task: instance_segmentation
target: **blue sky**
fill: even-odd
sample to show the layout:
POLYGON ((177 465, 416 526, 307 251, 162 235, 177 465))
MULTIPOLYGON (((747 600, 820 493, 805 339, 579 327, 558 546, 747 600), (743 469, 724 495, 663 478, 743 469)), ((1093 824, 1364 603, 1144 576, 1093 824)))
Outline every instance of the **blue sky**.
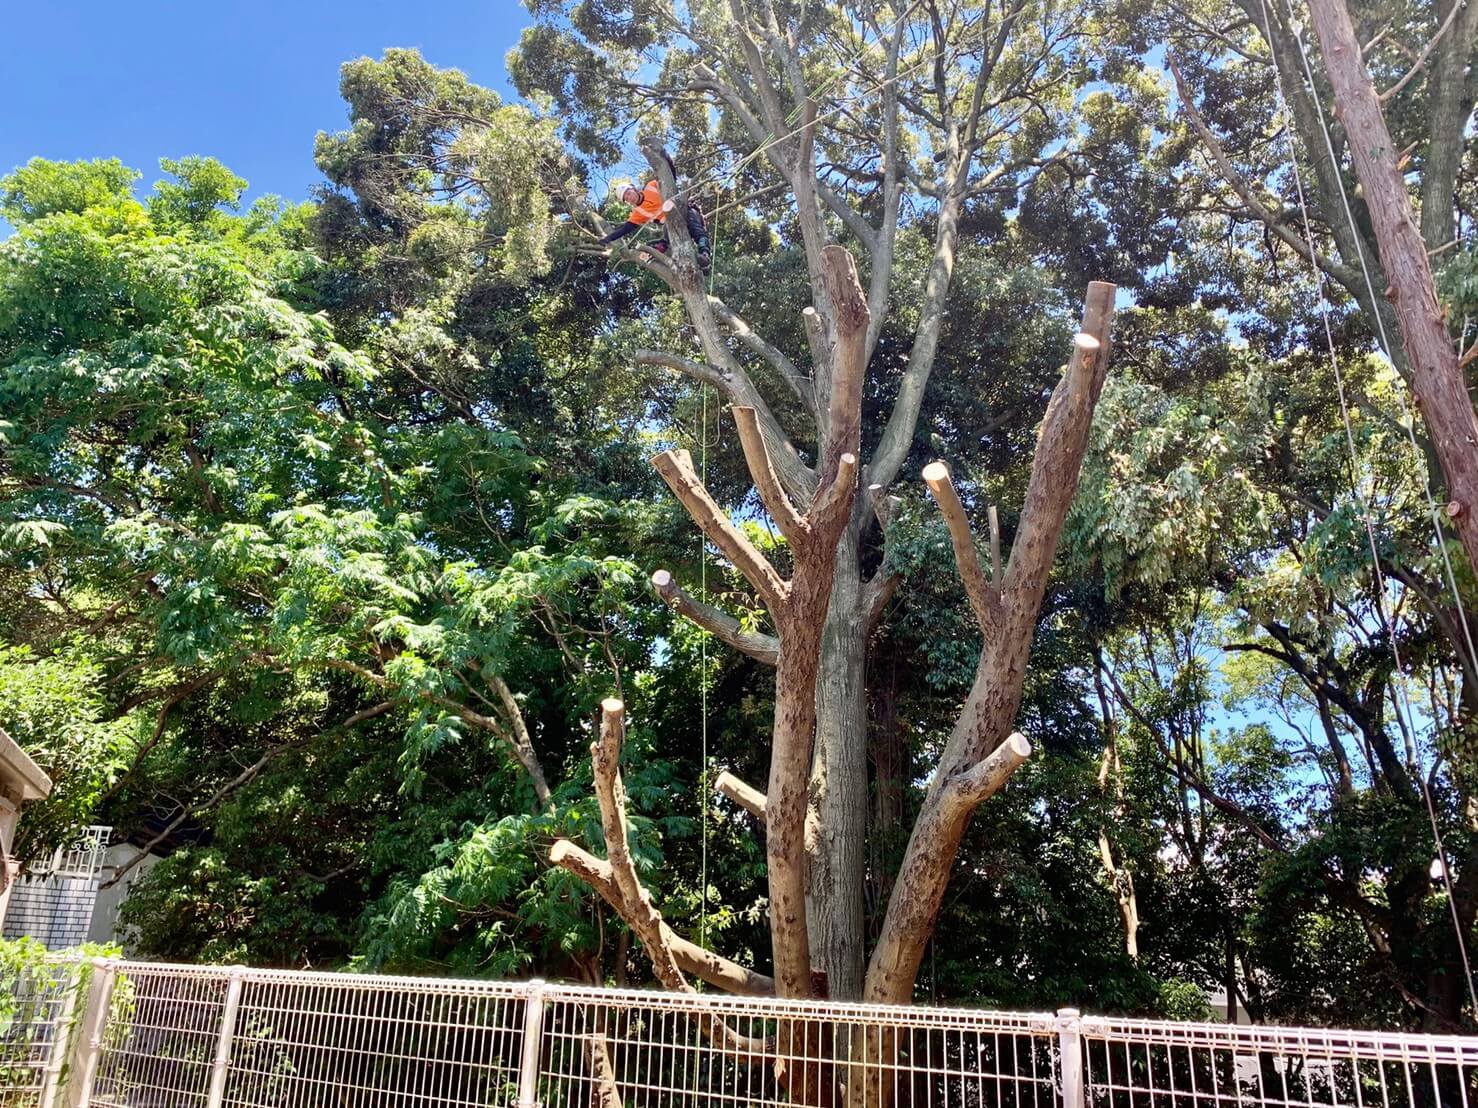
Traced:
POLYGON ((504 57, 530 19, 518 0, 208 0, 168 0, 145 5, 99 0, 67 0, 56 3, 5 5, 4 27, 9 47, 0 82, 0 174, 36 156, 63 159, 115 156, 144 173, 145 188, 159 177, 158 158, 196 154, 215 156, 250 182, 250 197, 273 193, 302 200, 318 178, 311 158, 315 133, 344 127, 346 113, 337 93, 338 66, 346 60, 397 46, 416 47, 434 64, 459 67, 474 81, 508 94, 504 57))

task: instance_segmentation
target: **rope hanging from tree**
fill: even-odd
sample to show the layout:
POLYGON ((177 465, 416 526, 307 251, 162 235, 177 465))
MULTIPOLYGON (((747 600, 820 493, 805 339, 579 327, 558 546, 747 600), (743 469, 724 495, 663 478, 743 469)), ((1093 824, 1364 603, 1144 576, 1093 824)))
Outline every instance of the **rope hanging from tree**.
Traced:
MULTIPOLYGON (((1313 276, 1329 361, 1334 374, 1350 463, 1352 492, 1362 516, 1376 582, 1375 597, 1378 620, 1390 648, 1396 680, 1398 718, 1403 718, 1403 734, 1412 771, 1422 796, 1434 842, 1441 879, 1448 902, 1470 1002, 1478 1016, 1478 998, 1466 941, 1457 909, 1448 858, 1426 775, 1422 771, 1412 735, 1414 714, 1399 643, 1386 608, 1386 578, 1382 568, 1370 504, 1358 485, 1359 462, 1342 371, 1333 337, 1326 275, 1313 252, 1315 239, 1303 185, 1291 111, 1284 92, 1285 76, 1272 43, 1275 33, 1267 0, 1259 0, 1275 79, 1275 93, 1285 121, 1284 129, 1289 161, 1305 240, 1310 250, 1306 260, 1313 276)), ((1475 657, 1472 636, 1448 551, 1427 469, 1423 463, 1423 484, 1436 543, 1442 556, 1447 584, 1457 609, 1470 658, 1475 657)), ((1291 30, 1331 164, 1337 168, 1339 163, 1308 53, 1302 38, 1302 27, 1293 11, 1292 0, 1284 0, 1291 30)), ((1370 267, 1362 247, 1342 175, 1337 172, 1343 214, 1352 229, 1359 263, 1372 303, 1378 303, 1370 267)), ((1396 390, 1412 450, 1425 461, 1414 434, 1414 417, 1403 390, 1396 390)), ((1392 345, 1379 311, 1374 311, 1376 327, 1383 350, 1389 355, 1392 345)))

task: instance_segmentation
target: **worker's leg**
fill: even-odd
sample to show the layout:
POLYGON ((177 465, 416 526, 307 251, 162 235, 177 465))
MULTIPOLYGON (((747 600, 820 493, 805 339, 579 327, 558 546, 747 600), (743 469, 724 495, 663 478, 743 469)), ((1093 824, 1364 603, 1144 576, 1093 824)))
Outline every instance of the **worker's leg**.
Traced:
POLYGON ((709 269, 711 262, 711 254, 707 230, 701 214, 695 206, 690 204, 687 209, 687 226, 689 234, 693 241, 697 252, 699 265, 705 272, 709 269))

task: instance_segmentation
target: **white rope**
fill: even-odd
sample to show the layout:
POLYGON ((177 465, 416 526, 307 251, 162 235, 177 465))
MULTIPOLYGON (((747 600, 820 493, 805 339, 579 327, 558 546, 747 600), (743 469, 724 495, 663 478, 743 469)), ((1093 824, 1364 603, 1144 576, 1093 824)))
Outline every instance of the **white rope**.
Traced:
MULTIPOLYGON (((1478 1019, 1478 991, 1475 987, 1467 946, 1457 911, 1447 854, 1429 789, 1411 737, 1413 731, 1411 699, 1395 629, 1386 612, 1386 579, 1381 565, 1370 506, 1359 486, 1359 464, 1343 377, 1333 337, 1326 274, 1311 255, 1308 260, 1319 298, 1318 307, 1336 383, 1352 474, 1352 492, 1361 510, 1375 574, 1377 615, 1389 643, 1395 670, 1398 714, 1405 714, 1403 735, 1408 747, 1408 760, 1427 810, 1474 1016, 1478 1019)), ((1382 347, 1389 353, 1392 347, 1380 316, 1373 282, 1339 170, 1339 164, 1301 34, 1301 27, 1292 10, 1292 0, 1286 0, 1290 22, 1316 107, 1325 144, 1340 188, 1342 202, 1370 294, 1382 347)), ((1266 0, 1259 0, 1267 33, 1277 96, 1285 121, 1284 129, 1304 234, 1312 252, 1314 236, 1302 181, 1292 114, 1283 90, 1284 75, 1272 40, 1275 33, 1266 0)), ((1430 489, 1430 476, 1423 465, 1424 485, 1433 523, 1472 658, 1472 641, 1430 489)), ((1403 392, 1398 391, 1412 448, 1423 458, 1414 436, 1414 421, 1403 392)))

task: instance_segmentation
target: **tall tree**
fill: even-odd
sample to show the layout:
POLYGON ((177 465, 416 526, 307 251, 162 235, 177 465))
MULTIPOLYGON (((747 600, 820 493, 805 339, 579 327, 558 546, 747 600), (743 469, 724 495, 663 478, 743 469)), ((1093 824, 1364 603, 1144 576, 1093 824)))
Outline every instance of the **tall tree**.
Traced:
MULTIPOLYGON (((864 909, 867 790, 866 664, 868 639, 893 583, 887 568, 878 571, 878 514, 913 450, 954 291, 963 219, 1002 210, 1050 172, 1087 173, 1096 147, 1071 120, 1072 95, 1089 79, 1086 14, 1063 5, 1024 3, 1005 7, 932 5, 836 12, 738 4, 688 13, 655 9, 636 21, 606 17, 568 20, 544 11, 511 64, 524 93, 573 100, 566 131, 581 149, 610 155, 612 135, 647 111, 661 110, 673 126, 677 157, 695 180, 681 191, 659 156, 651 170, 678 203, 708 203, 726 155, 741 202, 778 226, 806 267, 795 293, 812 301, 803 318, 772 330, 688 273, 682 229, 674 227, 675 255, 643 259, 650 272, 679 297, 696 341, 696 351, 637 349, 637 361, 671 368, 717 390, 735 408, 752 409, 780 490, 800 505, 812 501, 832 428, 832 377, 844 331, 837 294, 827 284, 829 244, 845 244, 858 252, 866 317, 861 356, 874 371, 864 392, 881 400, 862 432, 859 459, 865 487, 833 553, 815 682, 815 738, 809 789, 816 815, 816 845, 809 866, 807 937, 834 996, 864 996, 864 909), (636 64, 641 51, 662 50, 663 64, 648 74, 636 64)), ((663 587, 680 609, 723 638, 729 621, 686 600, 670 584, 663 587)), ((905 970, 886 991, 906 995, 913 975, 905 970)))

